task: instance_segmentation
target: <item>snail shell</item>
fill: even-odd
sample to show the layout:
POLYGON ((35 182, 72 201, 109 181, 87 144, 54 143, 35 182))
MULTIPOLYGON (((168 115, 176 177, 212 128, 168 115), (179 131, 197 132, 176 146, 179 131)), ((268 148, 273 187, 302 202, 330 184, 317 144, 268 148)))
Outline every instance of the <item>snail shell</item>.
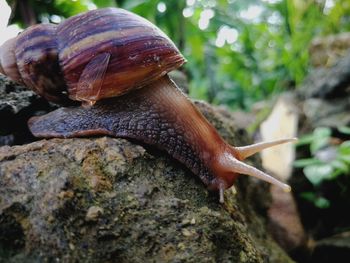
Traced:
POLYGON ((148 21, 141 17, 125 10, 114 8, 106 8, 88 12, 69 18, 58 25, 42 24, 30 27, 15 38, 7 41, 0 49, 0 70, 12 79, 27 86, 40 95, 53 102, 63 103, 68 99, 93 103, 100 99, 118 96, 127 92, 132 89, 142 87, 182 65, 186 61, 171 40, 158 28, 148 21))

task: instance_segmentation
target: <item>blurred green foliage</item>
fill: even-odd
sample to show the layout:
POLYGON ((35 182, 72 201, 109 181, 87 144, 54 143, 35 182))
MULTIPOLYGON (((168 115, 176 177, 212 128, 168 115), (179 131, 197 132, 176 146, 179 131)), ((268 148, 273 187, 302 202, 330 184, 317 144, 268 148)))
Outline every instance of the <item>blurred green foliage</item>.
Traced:
POLYGON ((148 0, 77 0, 73 1, 63 0, 8 0, 14 11, 12 22, 24 25, 24 20, 23 14, 29 14, 16 7, 24 5, 33 11, 38 22, 47 21, 58 22, 60 18, 67 17, 89 9, 110 6, 116 6, 130 10, 152 21, 165 31, 189 60, 185 68, 190 80, 190 95, 196 98, 205 99, 213 103, 226 104, 233 108, 249 109, 254 102, 261 100, 287 89, 292 89, 302 82, 308 70, 308 47, 313 37, 350 30, 350 0, 197 0, 148 0))
MULTIPOLYGON (((349 202, 350 192, 349 184, 350 180, 350 140, 344 141, 338 145, 330 145, 332 132, 330 128, 321 127, 315 129, 313 133, 302 137, 298 143, 298 147, 306 145, 309 146, 311 157, 295 161, 294 166, 297 168, 303 168, 303 172, 308 181, 312 184, 314 190, 301 193, 301 197, 311 202, 317 207, 323 209, 328 208, 333 204, 343 199, 349 202), (331 195, 327 196, 327 190, 325 186, 328 182, 333 182, 337 189, 331 195)), ((337 131, 345 135, 350 135, 350 127, 340 127, 337 131)))

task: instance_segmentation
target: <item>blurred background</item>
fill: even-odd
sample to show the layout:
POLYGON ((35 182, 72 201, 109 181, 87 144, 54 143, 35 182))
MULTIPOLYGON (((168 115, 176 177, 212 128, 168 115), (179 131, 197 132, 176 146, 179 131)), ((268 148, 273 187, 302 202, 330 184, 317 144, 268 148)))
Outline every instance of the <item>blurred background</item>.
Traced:
MULTIPOLYGON (((157 0, 16 0, 0 0, 0 44, 9 38, 15 36, 24 28, 37 23, 58 23, 67 17, 89 10, 110 6, 124 8, 145 17, 161 28, 175 43, 189 62, 181 69, 191 98, 205 100, 230 113, 237 127, 251 136, 266 140, 284 137, 299 136, 300 140, 296 147, 290 146, 261 155, 266 170, 290 183, 293 188, 293 197, 272 191, 272 206, 268 212, 273 235, 282 247, 298 262, 347 262, 350 256, 350 176, 350 0, 157 0)), ((0 145, 25 143, 15 132, 0 130, 0 145)), ((25 121, 29 118, 27 113, 20 117, 25 121)))

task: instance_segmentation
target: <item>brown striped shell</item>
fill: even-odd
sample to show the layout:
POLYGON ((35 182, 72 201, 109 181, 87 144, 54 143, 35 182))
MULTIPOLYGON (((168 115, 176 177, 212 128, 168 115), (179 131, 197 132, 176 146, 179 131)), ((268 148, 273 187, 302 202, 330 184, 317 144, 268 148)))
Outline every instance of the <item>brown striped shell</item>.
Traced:
POLYGON ((13 39, 9 40, 0 47, 0 71, 14 80, 24 84, 49 100, 55 102, 65 102, 68 96, 72 100, 92 102, 105 98, 114 97, 125 93, 134 88, 140 88, 159 78, 182 65, 186 61, 171 40, 158 28, 148 21, 137 15, 122 9, 112 8, 107 8, 91 11, 74 16, 57 25, 47 24, 41 24, 29 28, 13 39))

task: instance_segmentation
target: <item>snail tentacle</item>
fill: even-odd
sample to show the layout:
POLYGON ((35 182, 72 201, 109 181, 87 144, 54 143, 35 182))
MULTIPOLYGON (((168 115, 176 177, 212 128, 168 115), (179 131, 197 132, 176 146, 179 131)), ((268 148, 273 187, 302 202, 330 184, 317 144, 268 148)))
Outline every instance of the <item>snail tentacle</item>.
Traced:
POLYGON ((259 152, 265 149, 278 145, 290 142, 296 142, 297 140, 297 138, 290 138, 286 139, 281 139, 273 141, 267 142, 262 142, 250 145, 239 147, 235 147, 235 148, 239 154, 240 159, 243 160, 254 154, 259 152))
POLYGON ((277 186, 283 189, 284 191, 289 192, 291 191, 291 187, 288 185, 269 175, 264 172, 261 171, 256 168, 245 163, 241 161, 240 161, 231 154, 225 154, 221 156, 220 157, 220 161, 219 161, 222 167, 225 167, 226 173, 238 173, 255 177, 261 180, 265 181, 269 183, 277 186))

